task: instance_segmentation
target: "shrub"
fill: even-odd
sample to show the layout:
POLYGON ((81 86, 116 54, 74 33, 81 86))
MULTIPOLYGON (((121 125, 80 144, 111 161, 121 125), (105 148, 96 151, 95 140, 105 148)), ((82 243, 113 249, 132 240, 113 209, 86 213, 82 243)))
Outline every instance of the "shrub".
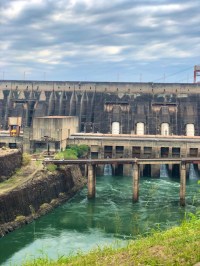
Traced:
POLYGON ((28 165, 31 161, 31 156, 29 154, 25 153, 23 153, 22 158, 22 165, 24 166, 28 165))
POLYGON ((47 203, 43 203, 40 207, 40 210, 47 210, 51 209, 51 205, 47 203))
POLYGON ((30 210, 32 215, 35 215, 36 212, 34 207, 31 205, 29 205, 30 210))
POLYGON ((89 147, 87 145, 83 144, 84 145, 69 145, 65 150, 58 153, 54 156, 54 158, 59 160, 66 159, 76 159, 80 158, 85 157, 88 155, 89 147))
POLYGON ((56 165, 52 164, 48 164, 47 166, 47 170, 51 172, 52 172, 56 171, 57 167, 56 165))
POLYGON ((62 192, 59 193, 59 198, 65 198, 66 197, 66 193, 62 192))
POLYGON ((76 150, 71 149, 67 149, 63 152, 64 156, 64 159, 77 159, 78 158, 76 150))
POLYGON ((59 200, 57 199, 52 199, 50 203, 52 206, 56 206, 59 202, 59 200))
POLYGON ((89 147, 87 145, 83 144, 81 145, 79 145, 78 148, 78 155, 79 159, 81 157, 86 157, 87 156, 89 151, 89 147))
POLYGON ((54 156, 54 159, 60 160, 64 159, 64 153, 62 152, 58 153, 54 156))
POLYGON ((26 218, 25 216, 21 215, 20 215, 15 218, 15 222, 25 222, 26 218))
POLYGON ((5 146, 4 146, 0 149, 5 150, 9 149, 5 146))
POLYGON ((76 152, 78 158, 84 157, 88 155, 89 147, 87 145, 83 144, 81 145, 71 145, 67 146, 66 150, 72 150, 76 152))

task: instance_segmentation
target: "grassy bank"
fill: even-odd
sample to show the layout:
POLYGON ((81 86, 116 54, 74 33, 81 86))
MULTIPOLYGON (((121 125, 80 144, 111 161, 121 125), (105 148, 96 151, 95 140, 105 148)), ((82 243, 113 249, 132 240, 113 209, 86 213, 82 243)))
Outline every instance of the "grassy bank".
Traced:
POLYGON ((24 266, 39 265, 43 266, 50 265, 91 265, 91 266, 98 265, 114 265, 112 266, 121 265, 156 265, 154 266, 163 265, 193 265, 198 262, 200 262, 200 215, 198 216, 190 215, 190 220, 186 219, 179 227, 175 227, 163 232, 155 232, 150 236, 133 241, 130 241, 127 246, 116 250, 112 247, 105 247, 101 249, 100 248, 96 249, 85 255, 80 253, 76 256, 68 257, 62 257, 56 261, 49 260, 48 258, 40 258, 30 262, 26 262, 24 266))

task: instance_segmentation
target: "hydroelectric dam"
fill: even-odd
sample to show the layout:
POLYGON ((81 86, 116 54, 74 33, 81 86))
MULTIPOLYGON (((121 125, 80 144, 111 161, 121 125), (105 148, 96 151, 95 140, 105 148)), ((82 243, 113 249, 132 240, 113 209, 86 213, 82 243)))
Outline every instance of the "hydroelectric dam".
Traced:
MULTIPOLYGON (((200 149, 200 83, 142 83, 110 82, 46 81, 28 81, 0 80, 0 146, 22 147, 24 152, 38 152, 48 150, 48 154, 63 149, 70 144, 85 144, 89 146, 91 158, 160 158, 169 157, 176 158, 199 157, 200 149)), ((160 166, 142 165, 140 174, 154 176, 159 174, 160 166)), ((117 174, 130 174, 130 166, 117 167, 113 166, 113 172, 117 174)), ((181 170, 175 165, 168 165, 167 172, 179 175, 181 170)), ((198 164, 195 164, 195 171, 198 172, 198 164)), ((186 173, 190 171, 188 165, 186 173)), ((102 172, 101 166, 98 170, 102 172)))

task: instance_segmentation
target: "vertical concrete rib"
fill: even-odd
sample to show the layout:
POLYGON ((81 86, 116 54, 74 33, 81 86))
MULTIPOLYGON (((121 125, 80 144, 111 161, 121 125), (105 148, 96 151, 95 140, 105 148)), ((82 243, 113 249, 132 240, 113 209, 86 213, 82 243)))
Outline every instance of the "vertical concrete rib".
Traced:
POLYGON ((186 185, 186 165, 187 164, 183 163, 180 165, 181 169, 180 174, 181 172, 180 179, 180 204, 181 206, 185 206, 185 201, 186 185))
POLYGON ((77 97, 75 92, 74 90, 71 96, 70 103, 70 110, 69 115, 71 116, 75 116, 77 111, 76 108, 77 110, 76 106, 77 108, 77 97))
POLYGON ((91 199, 95 197, 96 185, 96 166, 91 164, 88 164, 88 199, 91 199))
POLYGON ((139 199, 139 173, 140 169, 138 164, 136 163, 134 163, 133 168, 133 202, 137 202, 139 199))
POLYGON ((65 93, 64 91, 61 91, 59 99, 59 108, 58 113, 59 115, 63 115, 64 114, 63 109, 63 105, 65 93))

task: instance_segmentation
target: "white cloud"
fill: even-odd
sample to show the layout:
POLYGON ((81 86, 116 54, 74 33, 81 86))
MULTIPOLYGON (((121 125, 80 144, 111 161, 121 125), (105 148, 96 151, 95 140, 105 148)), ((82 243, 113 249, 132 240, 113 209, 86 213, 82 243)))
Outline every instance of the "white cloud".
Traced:
POLYGON ((7 5, 3 8, 3 12, 1 14, 1 22, 3 23, 7 21, 9 21, 20 16, 21 13, 28 7, 30 8, 34 6, 44 6, 45 1, 39 0, 17 0, 13 1, 7 1, 7 5))
POLYGON ((192 6, 194 5, 192 4, 185 3, 175 4, 177 3, 171 4, 159 4, 159 0, 157 5, 142 5, 138 7, 131 9, 130 12, 133 11, 136 13, 141 14, 145 13, 146 14, 151 14, 158 13, 160 14, 165 13, 180 12, 186 10, 192 6))
MULTIPOLYGON (((175 60, 181 66, 197 63, 200 46, 199 27, 200 16, 199 12, 200 4, 199 0, 189 1, 184 0, 180 1, 176 0, 170 3, 166 0, 143 1, 135 0, 96 1, 92 0, 28 0, 5 0, 0 21, 1 38, 0 43, 2 53, 1 54, 0 69, 10 68, 9 73, 13 72, 18 73, 19 69, 30 68, 32 73, 38 69, 51 68, 56 79, 64 65, 73 68, 72 76, 76 77, 82 72, 99 73, 99 69, 105 70, 109 68, 116 69, 121 68, 125 77, 133 66, 141 72, 151 64, 151 69, 155 68, 160 70, 161 66, 174 65, 175 60)), ((90 79, 95 78, 92 74, 90 79)), ((157 72, 151 75, 158 75, 157 72)))

